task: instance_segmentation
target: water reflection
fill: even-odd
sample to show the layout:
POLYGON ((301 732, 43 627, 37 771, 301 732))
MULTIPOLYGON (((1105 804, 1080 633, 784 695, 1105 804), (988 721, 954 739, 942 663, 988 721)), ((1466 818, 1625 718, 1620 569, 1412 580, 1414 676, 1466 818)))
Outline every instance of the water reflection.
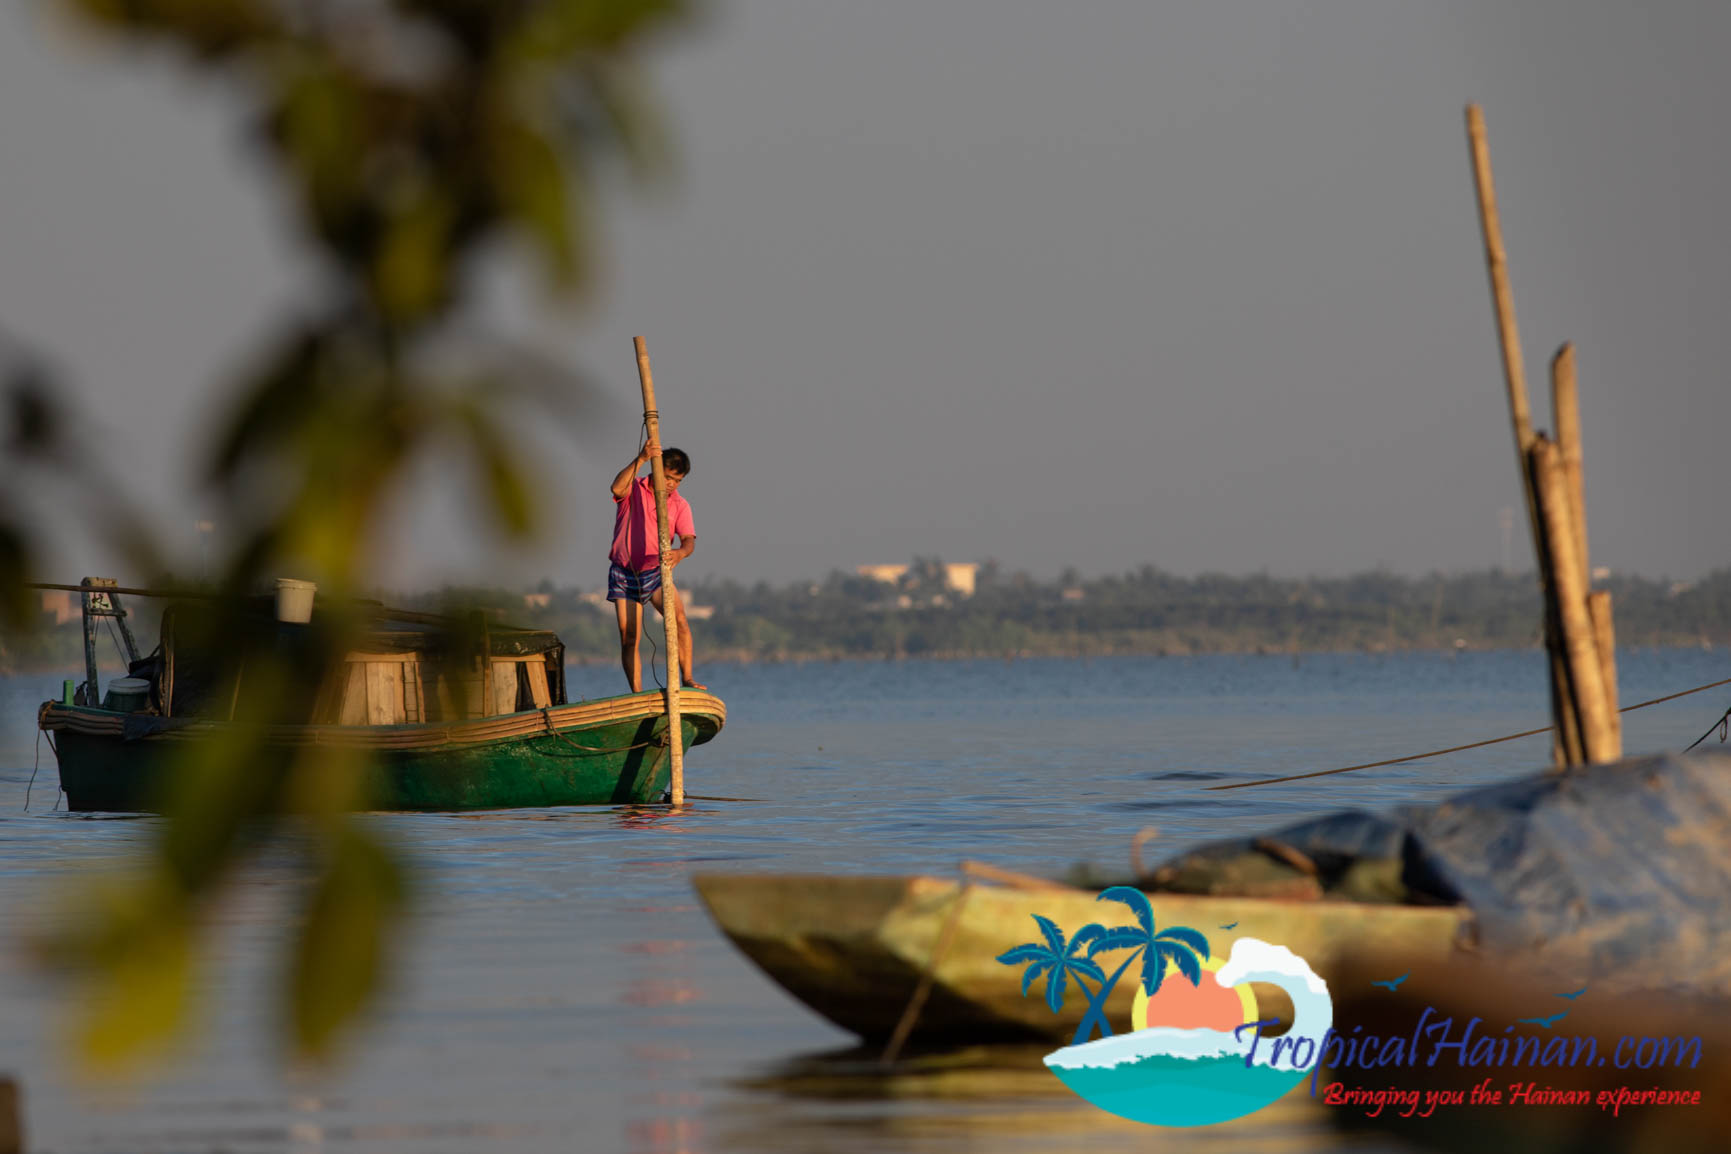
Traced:
POLYGON ((696 1121, 689 1119, 655 1119, 630 1122, 626 1129, 627 1148, 630 1154, 701 1154, 706 1148, 700 1140, 700 1127, 696 1121))
POLYGON ((618 945, 630 976, 618 992, 618 1002, 635 1009, 657 1011, 634 1017, 632 1033, 622 1046, 624 1079, 635 1088, 629 1096, 632 1118, 626 1122, 624 1137, 628 1154, 696 1154, 709 1148, 702 1139, 701 1112, 707 1100, 695 1072, 698 1055, 689 1042, 694 1022, 687 1009, 707 999, 696 979, 691 940, 676 938, 631 940, 618 945))
POLYGON ((690 817, 692 808, 688 805, 677 809, 666 805, 630 805, 618 807, 612 811, 616 828, 625 829, 655 830, 662 833, 690 833, 690 826, 683 823, 690 817))
POLYGON ((1195 1129, 1156 1129, 1102 1112, 1075 1097, 1043 1065, 1044 1046, 981 1046, 946 1052, 908 1055, 886 1069, 873 1049, 836 1050, 779 1061, 734 1083, 735 1090, 714 1113, 710 1133, 712 1153, 825 1150, 826 1154, 870 1154, 889 1149, 908 1154, 963 1150, 1002 1152, 1067 1150, 1100 1151, 1236 1152, 1251 1149, 1271 1154, 1345 1149, 1392 1152, 1407 1149, 1383 1139, 1345 1139, 1330 1126, 1324 1109, 1295 1094, 1254 1115, 1225 1124, 1195 1129))

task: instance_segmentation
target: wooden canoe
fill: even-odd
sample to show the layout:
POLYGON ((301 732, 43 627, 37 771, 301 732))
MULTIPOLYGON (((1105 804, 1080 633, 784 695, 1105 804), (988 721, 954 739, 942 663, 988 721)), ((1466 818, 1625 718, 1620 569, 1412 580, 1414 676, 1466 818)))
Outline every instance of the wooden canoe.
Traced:
MULTIPOLYGON (((932 984, 911 1037, 926 1043, 1026 1039, 1070 1040, 1085 1010, 1083 999, 1072 996, 1055 1015, 1036 989, 1022 996, 1022 968, 998 963, 997 956, 1020 944, 1040 939, 1034 914, 1045 916, 1070 933, 1089 923, 1132 924, 1130 912, 1120 904, 1098 902, 1096 891, 1054 886, 1036 889, 988 886, 929 876, 713 875, 694 876, 694 885, 721 929, 752 961, 797 998, 834 1023, 872 1042, 890 1037, 937 953, 932 984), (953 917, 950 939, 940 954, 938 945, 953 917)), ((1237 937, 1253 937, 1291 948, 1324 977, 1354 954, 1442 959, 1473 941, 1473 916, 1465 907, 1409 906, 1325 900, 1304 901, 1149 893, 1157 927, 1188 926, 1204 932, 1215 954, 1226 954, 1237 937)), ((1128 1021, 1134 982, 1120 982, 1107 1006, 1111 1021, 1128 1021)))

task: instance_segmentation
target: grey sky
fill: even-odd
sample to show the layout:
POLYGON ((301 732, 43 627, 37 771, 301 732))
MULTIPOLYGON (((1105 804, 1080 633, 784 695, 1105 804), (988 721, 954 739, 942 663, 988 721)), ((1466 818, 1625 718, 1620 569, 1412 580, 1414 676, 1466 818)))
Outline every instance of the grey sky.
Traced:
MULTIPOLYGON (((684 574, 783 579, 928 553, 1051 574, 1070 564, 1090 576, 1151 563, 1176 572, 1462 571, 1500 561, 1499 510, 1520 501, 1461 119, 1467 100, 1485 106, 1537 423, 1549 425, 1545 364, 1564 338, 1579 348, 1593 561, 1642 574, 1692 577, 1726 564, 1721 447, 1731 416, 1720 335, 1731 309, 1725 110, 1731 107, 1731 8, 1721 3, 1022 3, 964 0, 912 5, 735 0, 656 57, 655 72, 681 156, 681 176, 659 197, 609 200, 599 296, 589 313, 551 317, 528 306, 533 280, 500 280, 491 306, 499 321, 602 377, 617 403, 581 449, 556 445, 557 540, 529 557, 453 531, 449 483, 426 477, 427 505, 380 548, 383 579, 416 586, 459 574, 600 584, 612 517, 606 481, 632 454, 638 414, 631 335, 648 337, 669 442, 689 449, 699 548, 684 574)), ((0 323, 53 356, 103 415, 118 466, 181 525, 191 433, 226 371, 305 282, 278 233, 270 197, 212 91, 162 62, 119 61, 8 3, 0 14, 0 323)), ((69 545, 68 573, 99 562, 69 545)), ((1531 564, 1519 524, 1512 560, 1531 564)))

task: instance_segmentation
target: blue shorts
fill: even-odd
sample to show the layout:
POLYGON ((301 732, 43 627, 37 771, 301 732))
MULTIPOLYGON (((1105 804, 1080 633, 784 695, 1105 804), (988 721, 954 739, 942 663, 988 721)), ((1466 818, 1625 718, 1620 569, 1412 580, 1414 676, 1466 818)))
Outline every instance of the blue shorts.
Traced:
POLYGON ((610 564, 607 597, 609 601, 624 601, 650 602, 654 593, 661 588, 661 574, 659 566, 643 571, 632 571, 615 562, 610 564))

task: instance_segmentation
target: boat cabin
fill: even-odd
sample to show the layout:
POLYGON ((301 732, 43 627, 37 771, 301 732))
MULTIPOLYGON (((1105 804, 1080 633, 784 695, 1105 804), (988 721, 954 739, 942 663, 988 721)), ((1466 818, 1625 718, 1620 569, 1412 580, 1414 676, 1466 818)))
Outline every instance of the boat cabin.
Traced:
MULTIPOLYGON (((501 715, 565 704, 564 646, 553 632, 381 608, 371 610, 360 639, 339 666, 323 675, 312 710, 313 724, 356 726, 419 724, 501 715)), ((131 675, 150 679, 149 706, 164 716, 230 720, 249 684, 245 665, 236 667, 235 652, 241 649, 232 638, 213 636, 207 606, 179 601, 164 609, 158 651, 132 665, 131 675)), ((317 620, 306 624, 280 621, 263 612, 246 618, 245 627, 267 633, 261 640, 293 669, 312 650, 317 620)))

